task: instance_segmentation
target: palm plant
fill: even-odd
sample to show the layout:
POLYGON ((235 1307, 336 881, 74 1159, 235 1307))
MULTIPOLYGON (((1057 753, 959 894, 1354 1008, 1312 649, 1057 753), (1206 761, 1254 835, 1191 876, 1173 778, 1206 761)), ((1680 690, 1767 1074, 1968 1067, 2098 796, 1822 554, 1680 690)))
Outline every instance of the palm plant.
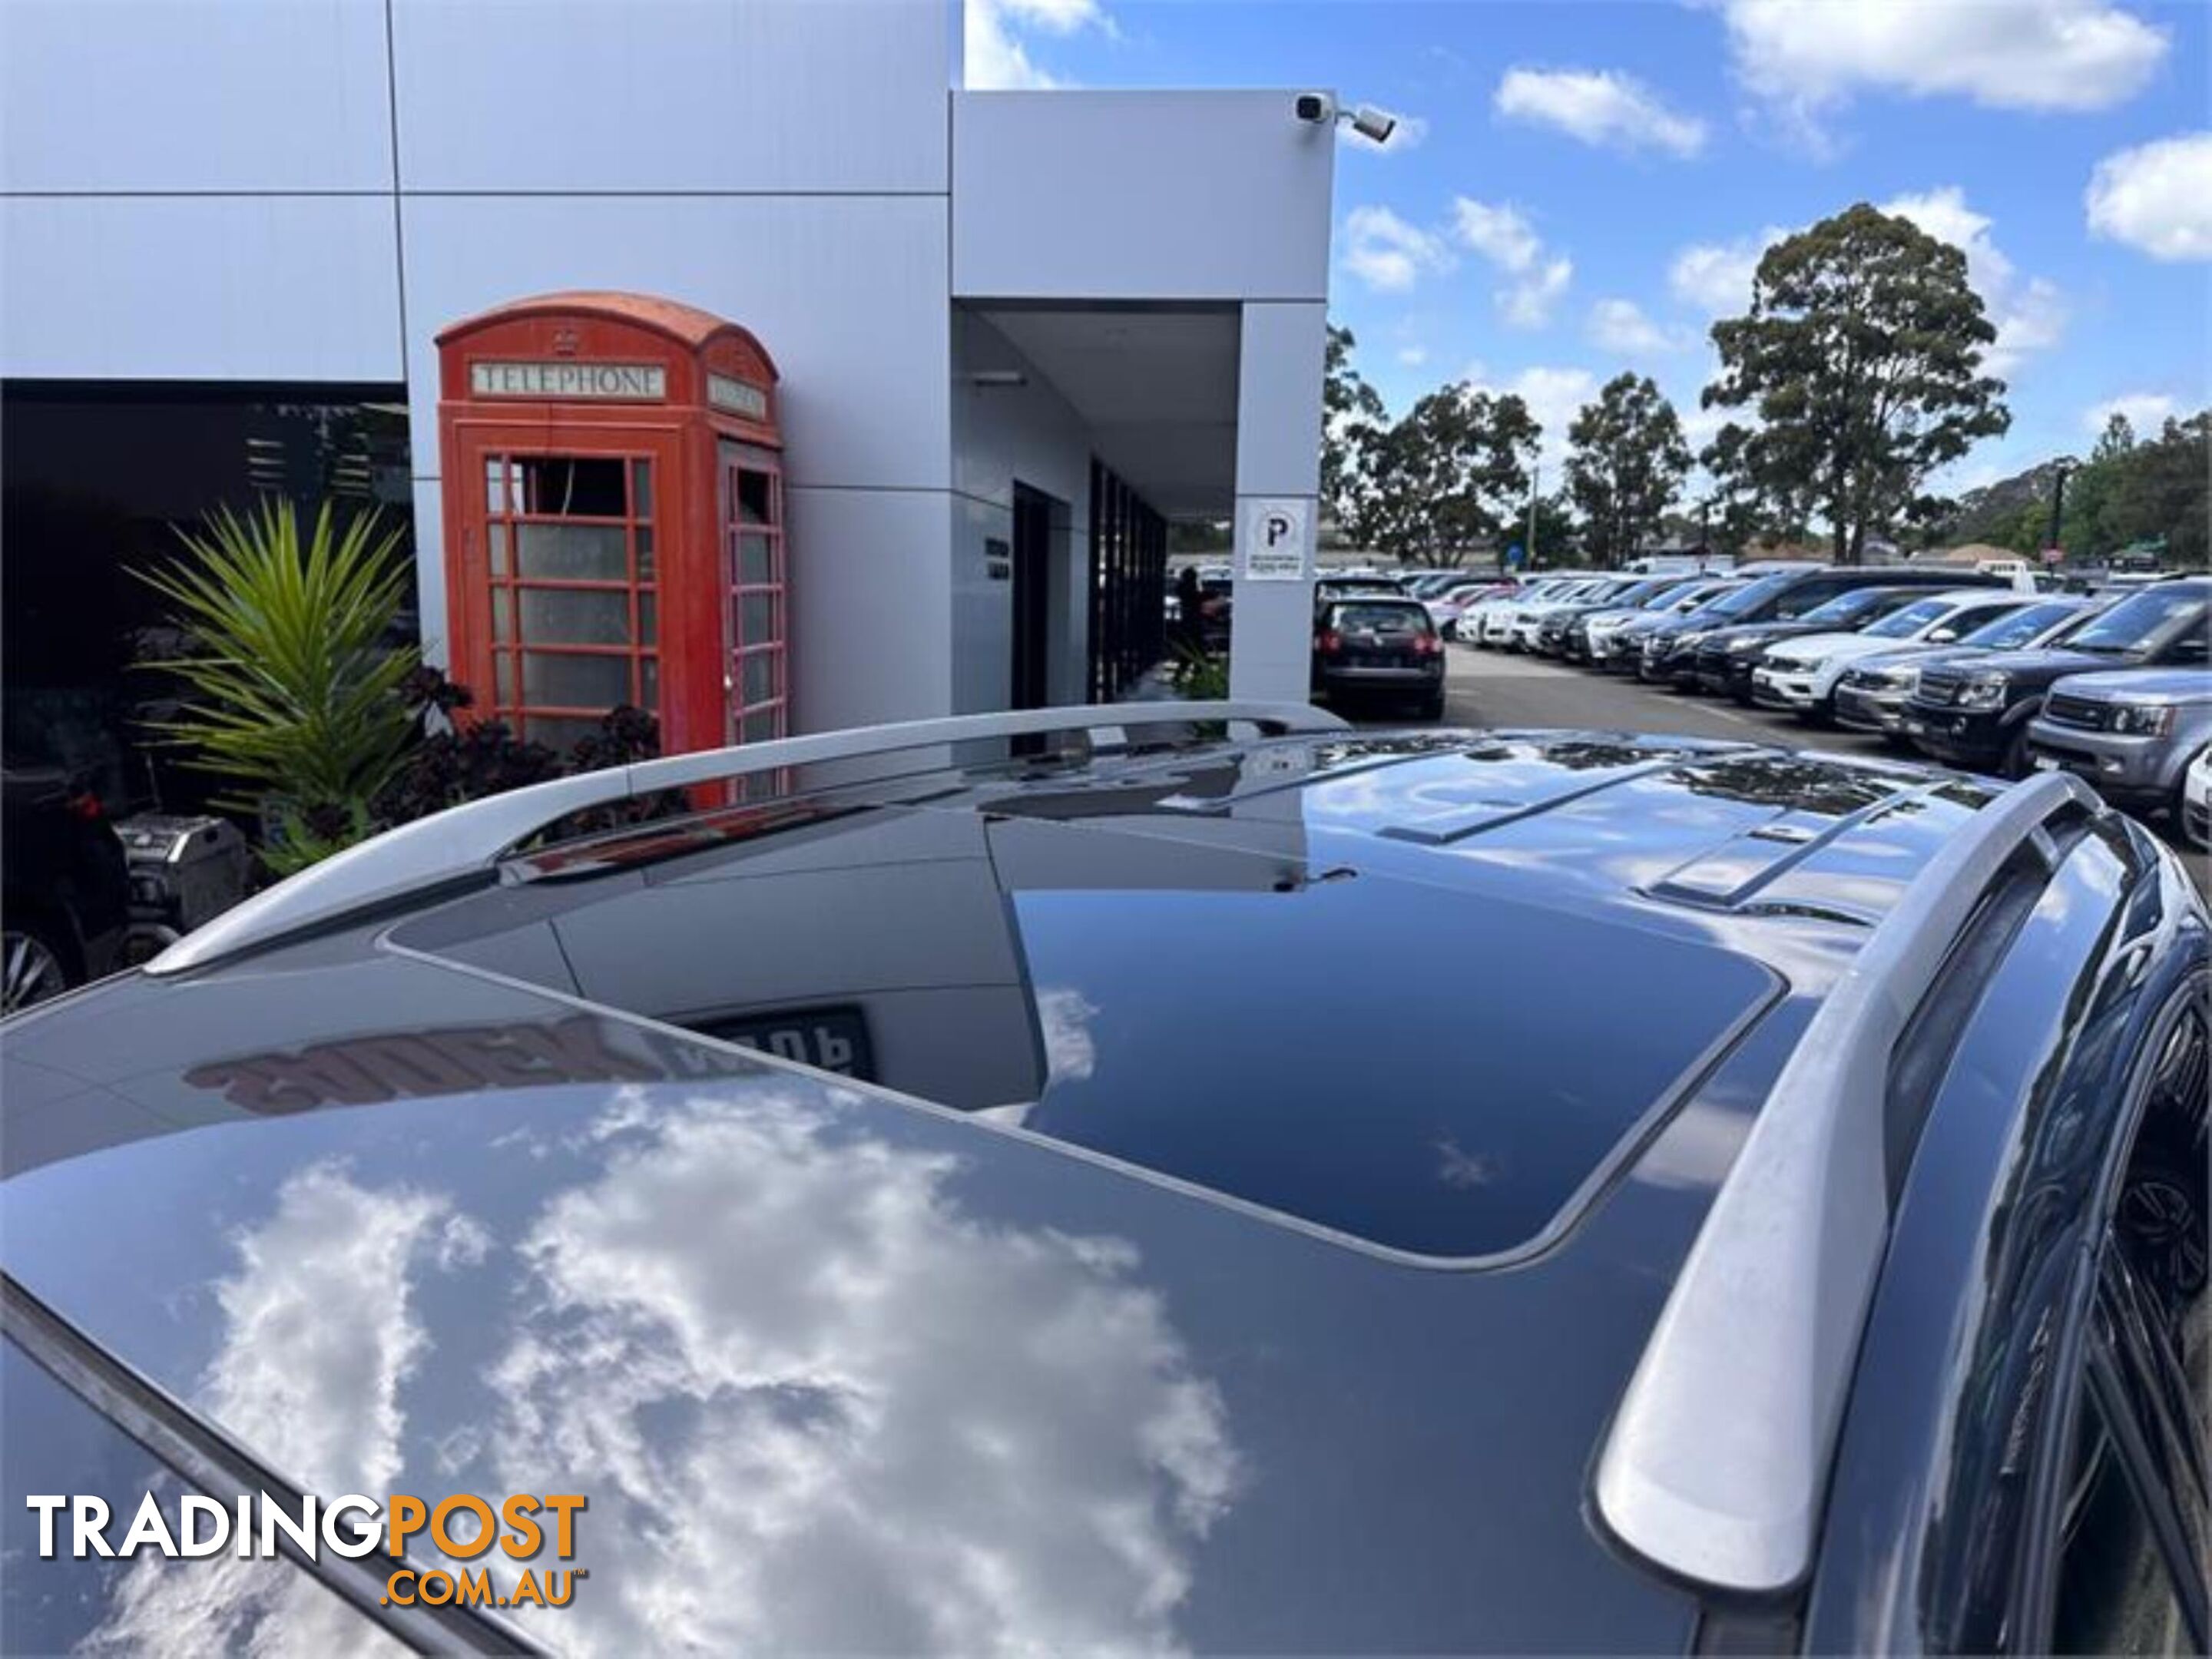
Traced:
POLYGON ((191 639, 190 654, 162 665, 183 679, 188 692, 175 715, 153 724, 161 737, 191 751, 191 766, 226 777, 235 793, 222 805, 258 812, 277 832, 264 856, 283 874, 366 833, 371 802, 395 777, 414 734, 415 716, 399 690, 418 665, 416 650, 386 642, 404 597, 410 571, 397 554, 401 532, 383 527, 375 512, 353 516, 341 529, 325 502, 307 530, 292 502, 266 497, 245 517, 220 508, 197 532, 178 531, 190 556, 140 576, 175 606, 174 621, 191 639))

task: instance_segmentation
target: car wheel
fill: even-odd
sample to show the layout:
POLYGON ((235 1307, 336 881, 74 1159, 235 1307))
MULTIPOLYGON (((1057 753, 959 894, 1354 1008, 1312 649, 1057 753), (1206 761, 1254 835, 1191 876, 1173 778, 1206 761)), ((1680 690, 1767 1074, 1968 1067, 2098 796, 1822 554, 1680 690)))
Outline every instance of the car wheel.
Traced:
POLYGON ((1999 766, 2000 775, 2008 779, 2021 779, 2027 775, 2030 769, 2027 723, 2023 720, 2006 744, 1999 766))
POLYGON ((67 991, 73 982, 65 947, 42 924, 11 923, 0 932, 0 1016, 10 1015, 67 991))

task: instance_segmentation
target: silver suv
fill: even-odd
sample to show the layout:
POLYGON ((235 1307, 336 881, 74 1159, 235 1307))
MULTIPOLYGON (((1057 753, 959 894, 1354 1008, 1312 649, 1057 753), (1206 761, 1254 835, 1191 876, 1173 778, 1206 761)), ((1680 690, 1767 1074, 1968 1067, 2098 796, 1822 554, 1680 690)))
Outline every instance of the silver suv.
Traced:
POLYGON ((2142 809, 2179 807, 2182 778, 2190 761, 2212 742, 2212 669, 2181 668, 2107 671, 2074 675, 2056 681, 2027 731, 2031 763, 2039 769, 2064 769, 2076 773, 2114 804, 2142 809))

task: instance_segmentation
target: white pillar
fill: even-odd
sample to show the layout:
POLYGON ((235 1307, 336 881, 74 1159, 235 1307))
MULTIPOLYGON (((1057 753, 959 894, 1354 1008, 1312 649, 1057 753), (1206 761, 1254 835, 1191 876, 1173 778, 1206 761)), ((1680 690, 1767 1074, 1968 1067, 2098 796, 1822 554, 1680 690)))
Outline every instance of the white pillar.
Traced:
POLYGON ((1236 470, 1235 562, 1230 680, 1232 696, 1304 702, 1309 694, 1315 544, 1319 519, 1317 495, 1326 325, 1323 301, 1246 303, 1242 309, 1236 470), (1294 521, 1300 557, 1296 580, 1263 580, 1249 574, 1255 551, 1264 570, 1288 550, 1282 526, 1294 521), (1265 545, 1271 523, 1276 547, 1265 545))

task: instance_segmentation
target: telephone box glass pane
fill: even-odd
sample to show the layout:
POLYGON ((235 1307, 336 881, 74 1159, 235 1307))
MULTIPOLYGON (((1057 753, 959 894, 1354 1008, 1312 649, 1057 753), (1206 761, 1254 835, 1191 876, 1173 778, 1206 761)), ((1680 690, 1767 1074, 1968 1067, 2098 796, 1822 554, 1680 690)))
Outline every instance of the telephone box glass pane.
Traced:
POLYGON ((492 634, 495 641, 507 642, 514 639, 511 591, 502 586, 492 590, 492 634))
POLYGON ((763 651, 744 654, 741 659, 741 702, 747 705, 754 705, 769 701, 775 694, 775 669, 772 653, 763 651))
POLYGON ((749 714, 744 720, 742 731, 743 739, 748 742, 772 740, 779 735, 780 709, 767 709, 749 714))
POLYGON ((649 656, 641 659, 641 703, 646 709, 657 714, 659 711, 659 679, 657 658, 649 656))
POLYGON ((525 524, 515 526, 520 574, 526 578, 626 581, 629 574, 623 530, 617 526, 525 524))
POLYGON ((652 531, 647 527, 640 526, 635 532, 638 574, 638 580, 651 581, 655 576, 653 538, 652 531))
POLYGON ((503 457, 491 456, 485 459, 487 509, 493 514, 504 514, 511 510, 507 481, 509 465, 503 457))
POLYGON ((745 645, 765 644, 775 639, 775 601, 773 593, 745 593, 739 598, 738 643, 745 645))
POLYGON ((754 524, 773 523, 771 481, 768 474, 741 471, 738 475, 738 515, 741 522, 754 524))
POLYGON ((521 503, 516 510, 544 515, 620 518, 625 514, 628 499, 623 461, 612 458, 556 456, 518 458, 515 463, 520 475, 521 503))
POLYGON ((501 707, 513 707, 516 701, 514 680, 512 653, 502 651, 496 653, 495 659, 495 701, 501 707))
POLYGON ((640 642, 649 645, 657 644, 657 607, 654 595, 647 591, 638 595, 640 642))
POLYGON ((742 586, 769 585, 775 580, 770 537, 759 533, 740 533, 738 537, 738 583, 742 586))
POLYGON ((496 576, 506 576, 509 572, 509 528, 505 523, 491 523, 487 528, 490 572, 496 576))
POLYGON ((625 592, 526 588, 520 590, 523 639, 530 644, 626 644, 629 642, 629 600, 625 592))
POLYGON ((573 654, 526 651, 523 654, 524 702, 528 705, 587 708, 611 707, 627 702, 629 696, 629 659, 621 655, 573 654))
POLYGON ((653 513, 653 495, 651 477, 651 461, 645 459, 635 459, 631 462, 631 481, 630 514, 637 518, 649 518, 653 513))

